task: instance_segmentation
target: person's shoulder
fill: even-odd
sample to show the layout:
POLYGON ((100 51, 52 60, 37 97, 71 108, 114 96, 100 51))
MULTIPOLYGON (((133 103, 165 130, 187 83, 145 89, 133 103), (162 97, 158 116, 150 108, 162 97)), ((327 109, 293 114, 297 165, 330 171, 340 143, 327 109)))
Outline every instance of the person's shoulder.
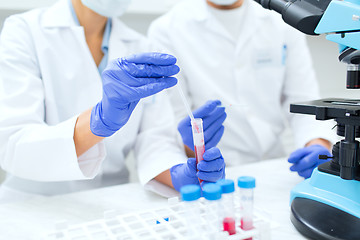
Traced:
POLYGON ((138 41, 146 40, 146 37, 142 34, 133 29, 128 26, 122 21, 119 19, 116 18, 112 19, 112 32, 116 32, 120 37, 120 38, 131 41, 131 40, 138 41))
POLYGON ((205 1, 203 0, 182 0, 166 13, 155 20, 153 21, 152 26, 158 26, 156 25, 166 26, 166 25, 170 26, 174 23, 178 24, 180 23, 185 24, 194 20, 194 19, 197 15, 199 11, 199 7, 200 1, 205 1))
POLYGON ((170 15, 189 15, 196 14, 200 8, 198 7, 202 5, 205 6, 204 0, 182 0, 173 7, 168 13, 170 15))
POLYGON ((273 32, 276 33, 281 33, 285 35, 302 35, 299 31, 295 29, 283 21, 281 14, 278 13, 272 10, 265 9, 259 4, 254 1, 249 1, 249 7, 252 8, 253 13, 254 11, 254 16, 250 16, 259 20, 263 26, 263 28, 273 32))
POLYGON ((131 44, 135 47, 137 51, 148 51, 152 49, 150 42, 144 35, 131 28, 119 19, 115 18, 112 21, 112 35, 115 34, 117 39, 122 42, 127 44, 131 44))
POLYGON ((45 10, 46 9, 36 9, 21 13, 20 13, 12 15, 5 19, 4 26, 7 24, 18 24, 22 23, 27 25, 27 24, 31 23, 40 19, 40 17, 45 10))
POLYGON ((44 11, 44 9, 35 9, 23 13, 15 14, 10 16, 5 19, 1 33, 1 35, 9 34, 13 35, 17 33, 20 35, 31 32, 33 27, 39 26, 41 24, 39 24, 41 16, 44 11))
POLYGON ((261 19, 262 22, 267 25, 272 25, 276 26, 281 27, 283 28, 286 24, 282 19, 281 14, 278 13, 272 10, 269 10, 264 8, 259 4, 254 1, 249 0, 249 8, 251 8, 254 13, 254 16, 251 16, 257 19, 261 19))

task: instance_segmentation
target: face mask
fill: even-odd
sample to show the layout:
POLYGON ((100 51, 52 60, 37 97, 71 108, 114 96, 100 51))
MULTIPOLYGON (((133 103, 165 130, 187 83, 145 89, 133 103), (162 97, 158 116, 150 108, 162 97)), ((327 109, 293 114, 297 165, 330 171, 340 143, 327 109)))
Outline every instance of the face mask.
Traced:
POLYGON ((217 5, 219 5, 226 6, 231 5, 237 2, 239 0, 208 0, 211 2, 217 5))
POLYGON ((122 15, 126 10, 131 2, 131 0, 81 0, 83 4, 84 5, 100 15, 107 17, 117 17, 122 15))

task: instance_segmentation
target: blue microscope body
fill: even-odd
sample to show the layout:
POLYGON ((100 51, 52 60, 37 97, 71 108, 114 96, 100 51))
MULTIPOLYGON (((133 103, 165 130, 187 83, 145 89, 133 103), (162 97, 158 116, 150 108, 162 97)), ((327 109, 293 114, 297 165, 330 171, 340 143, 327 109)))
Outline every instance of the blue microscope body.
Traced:
MULTIPOLYGON (((337 240, 351 240, 360 239, 360 143, 355 139, 360 137, 360 99, 346 99, 330 98, 301 103, 291 104, 290 111, 296 113, 315 115, 317 120, 325 120, 334 119, 337 123, 337 134, 345 138, 333 146, 332 156, 318 156, 324 159, 331 158, 328 162, 318 166, 313 172, 312 176, 293 188, 290 199, 291 207, 291 221, 298 231, 307 237, 318 240, 326 239, 337 240)), ((360 89, 360 0, 254 0, 265 8, 276 11, 281 14, 284 21, 290 25, 306 34, 314 35, 327 34, 326 39, 338 43, 340 51, 339 60, 348 65, 346 88, 351 89, 360 89)))

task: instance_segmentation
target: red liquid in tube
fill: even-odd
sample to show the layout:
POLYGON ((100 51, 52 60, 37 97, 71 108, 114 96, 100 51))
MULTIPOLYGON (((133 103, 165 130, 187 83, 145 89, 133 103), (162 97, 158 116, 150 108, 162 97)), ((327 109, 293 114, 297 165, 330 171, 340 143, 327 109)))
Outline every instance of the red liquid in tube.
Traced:
POLYGON ((228 235, 232 235, 236 234, 235 221, 232 217, 226 217, 225 219, 224 217, 223 224, 223 230, 228 232, 230 234, 228 235))
MULTIPOLYGON (((253 222, 250 220, 251 221, 247 220, 241 219, 241 229, 245 230, 249 230, 253 229, 253 222)), ((248 239, 243 239, 246 240, 251 240, 254 238, 246 238, 248 239)))

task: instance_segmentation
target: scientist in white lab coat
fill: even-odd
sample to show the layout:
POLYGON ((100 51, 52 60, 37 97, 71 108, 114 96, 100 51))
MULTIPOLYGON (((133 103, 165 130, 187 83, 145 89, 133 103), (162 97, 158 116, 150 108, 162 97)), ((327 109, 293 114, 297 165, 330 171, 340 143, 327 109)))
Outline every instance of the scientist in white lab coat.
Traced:
POLYGON ((163 94, 145 98, 177 84, 177 79, 171 76, 179 72, 175 57, 166 54, 154 53, 140 53, 149 50, 149 46, 145 38, 127 27, 115 17, 123 13, 131 0, 59 0, 53 7, 34 10, 8 18, 4 25, 0 40, 0 73, 4 87, 4 94, 1 98, 0 131, 0 156, 2 168, 8 172, 7 177, 0 189, 0 201, 32 194, 53 195, 124 183, 128 181, 128 173, 124 164, 124 160, 130 150, 134 149, 140 183, 150 185, 153 179, 173 187, 178 190, 182 185, 192 183, 199 184, 198 178, 212 182, 224 177, 224 161, 218 148, 208 149, 204 155, 204 161, 196 166, 194 158, 187 160, 182 144, 178 143, 175 121, 170 103, 163 94))
MULTIPOLYGON (((279 157, 284 154, 280 141, 280 136, 288 121, 293 131, 296 146, 300 148, 290 156, 291 170, 296 171, 303 177, 309 177, 314 167, 321 163, 317 156, 321 154, 330 155, 331 143, 337 139, 330 129, 331 125, 315 122, 314 117, 289 113, 289 103, 312 100, 319 98, 318 88, 308 49, 303 35, 285 24, 277 13, 267 11, 251 0, 185 0, 177 5, 169 12, 152 23, 149 30, 149 37, 152 41, 176 56, 182 70, 179 82, 184 89, 194 108, 198 108, 202 104, 210 97, 220 99, 227 108, 228 118, 225 123, 225 133, 219 144, 228 166, 257 161, 264 159, 279 157)), ((172 100, 178 120, 186 114, 180 106, 178 94, 173 91, 172 100)), ((186 129, 188 122, 184 121, 179 125, 179 130, 186 129)))

